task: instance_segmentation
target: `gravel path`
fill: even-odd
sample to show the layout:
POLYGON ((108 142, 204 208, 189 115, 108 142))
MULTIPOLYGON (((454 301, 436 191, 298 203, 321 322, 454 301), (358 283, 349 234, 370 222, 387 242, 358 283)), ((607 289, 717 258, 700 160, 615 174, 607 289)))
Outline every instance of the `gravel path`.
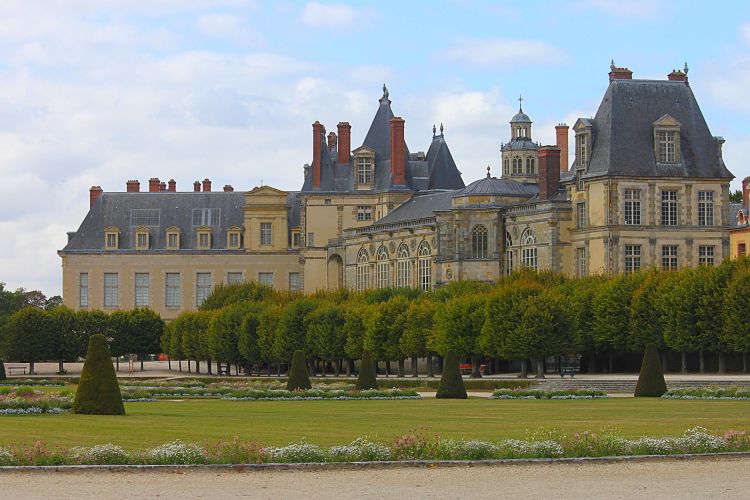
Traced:
POLYGON ((263 471, 245 472, 194 470, 179 472, 27 472, 0 474, 3 498, 27 499, 34 498, 95 498, 100 499, 145 498, 303 498, 307 499, 356 498, 547 498, 566 499, 595 498, 684 498, 747 498, 750 491, 750 459, 725 459, 665 460, 642 462, 502 465, 496 466, 309 471, 263 471))

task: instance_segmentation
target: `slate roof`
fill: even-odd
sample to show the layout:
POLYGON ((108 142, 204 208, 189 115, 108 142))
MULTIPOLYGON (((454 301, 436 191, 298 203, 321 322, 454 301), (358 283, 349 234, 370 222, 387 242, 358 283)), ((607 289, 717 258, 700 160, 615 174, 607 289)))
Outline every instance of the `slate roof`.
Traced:
POLYGON ((515 138, 510 141, 501 145, 501 151, 512 150, 538 150, 540 144, 533 141, 529 138, 515 138))
MULTIPOLYGON (((158 225, 148 226, 150 230, 150 250, 166 250, 166 229, 173 226, 180 229, 180 250, 193 250, 196 244, 196 228, 192 224, 192 209, 219 209, 218 225, 212 227, 212 250, 227 250, 227 231, 232 225, 243 229, 244 217, 244 192, 147 192, 133 193, 107 192, 100 195, 76 232, 72 234, 62 252, 67 253, 98 251, 104 249, 104 230, 112 225, 119 229, 119 250, 134 250, 135 229, 139 225, 132 225, 131 215, 133 209, 149 209, 158 210, 159 216, 158 225)), ((300 211, 297 193, 289 193, 287 200, 289 207, 289 227, 299 226, 300 211)))
POLYGON ((457 191, 449 190, 444 191, 436 191, 416 194, 410 199, 376 222, 373 226, 377 226, 399 222, 432 217, 435 210, 447 210, 451 208, 452 204, 452 196, 457 191))
POLYGON ((677 177, 718 178, 730 179, 734 177, 726 167, 720 155, 720 144, 711 134, 693 93, 687 82, 662 80, 612 80, 593 120, 585 120, 592 125, 592 151, 587 172, 584 177, 610 176, 677 177), (674 164, 657 163, 654 151, 653 123, 667 114, 680 122, 680 163, 674 164))
POLYGON ((748 210, 742 206, 742 203, 729 203, 729 211, 730 225, 733 227, 746 227, 747 223, 740 225, 738 219, 738 212, 742 211, 746 221, 747 220, 748 214, 748 210))
POLYGON ((463 189, 457 191, 453 194, 453 198, 465 196, 508 196, 515 197, 530 198, 538 193, 538 186, 535 184, 526 184, 514 180, 494 177, 485 177, 470 184, 463 189))
POLYGON ((510 123, 532 123, 532 122, 528 115, 527 115, 523 112, 521 108, 519 108, 519 112, 515 115, 512 118, 510 123))

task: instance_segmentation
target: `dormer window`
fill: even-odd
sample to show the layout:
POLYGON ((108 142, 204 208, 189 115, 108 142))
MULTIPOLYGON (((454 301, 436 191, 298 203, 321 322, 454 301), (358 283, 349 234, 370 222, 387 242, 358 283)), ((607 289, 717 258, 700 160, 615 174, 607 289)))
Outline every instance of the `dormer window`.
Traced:
POLYGON ((119 230, 115 227, 109 227, 104 230, 105 235, 105 239, 104 243, 105 249, 110 250, 115 250, 119 248, 119 230))
POLYGON ((585 168, 588 163, 588 133, 576 134, 576 162, 579 167, 585 168))
POLYGON ((657 163, 680 163, 680 130, 681 124, 667 113, 654 123, 654 152, 657 163))
POLYGON ((370 184, 372 181, 372 159, 368 157, 358 157, 357 160, 357 166, 358 184, 370 184))
POLYGON ((241 232, 240 228, 236 227, 230 227, 227 232, 227 248, 232 249, 239 249, 241 240, 241 232))
POLYGON ((301 246, 301 234, 299 230, 293 230, 291 234, 292 244, 292 248, 297 248, 301 246))
POLYGON ((356 169, 356 189, 372 189, 374 181, 375 151, 367 146, 361 146, 353 151, 354 161, 354 166, 356 169))
POLYGON ((150 237, 149 239, 150 234, 147 228, 137 228, 135 231, 135 249, 140 250, 149 250, 150 237))
POLYGON ((657 131, 657 138, 659 146, 659 163, 673 163, 676 161, 675 144, 675 131, 657 131))
POLYGON ((211 249, 211 229, 206 227, 202 227, 197 229, 196 235, 197 241, 196 241, 198 249, 211 249))
POLYGON ((166 248, 169 250, 178 250, 180 247, 180 230, 175 227, 171 227, 166 230, 166 248))

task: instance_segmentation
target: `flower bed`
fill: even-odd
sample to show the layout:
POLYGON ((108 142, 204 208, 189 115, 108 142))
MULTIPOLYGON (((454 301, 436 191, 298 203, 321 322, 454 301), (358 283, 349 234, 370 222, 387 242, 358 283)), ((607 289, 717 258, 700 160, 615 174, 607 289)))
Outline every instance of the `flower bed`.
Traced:
POLYGON ((673 389, 669 390, 661 397, 669 399, 690 399, 713 400, 750 400, 750 387, 689 387, 691 388, 673 389))
POLYGON ((39 392, 35 392, 31 387, 19 387, 14 390, 7 390, 10 388, 4 388, 0 393, 0 415, 6 415, 11 414, 15 415, 36 414, 40 414, 44 413, 55 414, 71 409, 73 402, 71 397, 66 393, 62 394, 46 394, 39 392))
POLYGON ((295 443, 279 447, 266 447, 236 439, 207 448, 199 444, 175 441, 144 450, 128 451, 112 443, 88 447, 77 447, 66 450, 50 450, 39 441, 30 449, 0 448, 0 466, 55 465, 73 465, 77 464, 106 465, 140 464, 159 465, 290 463, 322 463, 427 460, 480 460, 657 455, 690 454, 750 451, 750 437, 747 432, 730 431, 722 435, 715 435, 700 427, 695 427, 676 437, 626 439, 613 433, 597 434, 587 432, 570 435, 558 435, 553 432, 522 440, 511 439, 495 442, 476 440, 444 439, 413 434, 398 437, 390 445, 360 438, 347 445, 324 447, 304 442, 295 443))
POLYGON ((55 379, 23 379, 10 378, 0 381, 0 386, 63 386, 67 384, 67 380, 55 379))
POLYGON ((381 390, 374 389, 370 390, 357 391, 338 389, 314 389, 302 391, 290 391, 282 389, 247 389, 233 391, 222 399, 231 400, 385 400, 418 399, 422 397, 415 391, 395 389, 381 390))
POLYGON ((498 389, 492 394, 491 399, 583 399, 605 398, 608 396, 602 391, 590 389, 568 390, 544 391, 539 389, 525 390, 498 389))

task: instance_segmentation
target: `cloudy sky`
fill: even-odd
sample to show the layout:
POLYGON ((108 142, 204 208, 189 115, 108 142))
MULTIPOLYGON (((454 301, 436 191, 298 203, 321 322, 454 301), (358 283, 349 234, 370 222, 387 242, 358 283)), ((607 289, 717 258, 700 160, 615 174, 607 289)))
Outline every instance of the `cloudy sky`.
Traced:
POLYGON ((605 90, 610 59, 633 70, 636 78, 662 78, 688 61, 690 82, 714 135, 725 136, 725 161, 739 180, 749 174, 750 140, 750 2, 723 2, 721 8, 690 9, 687 1, 631 0, 572 0, 556 2, 480 1, 277 2, 254 0, 0 0, 0 280, 12 288, 21 287, 57 294, 61 288, 60 260, 56 253, 86 215, 90 185, 101 185, 105 191, 124 191, 126 179, 175 178, 179 190, 189 190, 194 180, 210 177, 216 185, 247 189, 263 183, 287 190, 301 187, 303 164, 311 161, 311 123, 318 119, 331 130, 342 120, 352 123, 352 146, 360 145, 375 110, 383 82, 388 83, 394 112, 406 119, 406 138, 412 152, 427 149, 433 123, 444 123, 447 140, 467 183, 482 175, 487 165, 498 171, 500 142, 508 139, 508 123, 523 93, 525 110, 535 122, 534 137, 546 143, 554 142, 554 124, 593 115, 605 90))

